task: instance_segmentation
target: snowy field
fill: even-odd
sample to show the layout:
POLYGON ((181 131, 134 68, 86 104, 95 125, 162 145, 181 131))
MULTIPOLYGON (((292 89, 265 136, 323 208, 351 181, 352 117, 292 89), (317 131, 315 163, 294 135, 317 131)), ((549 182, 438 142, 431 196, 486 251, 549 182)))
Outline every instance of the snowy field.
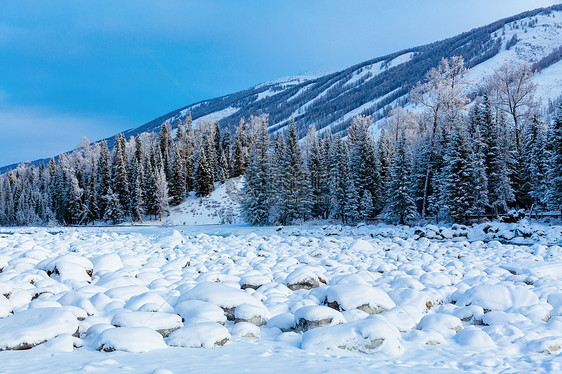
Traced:
POLYGON ((533 224, 525 221, 515 224, 484 224, 473 227, 422 227, 364 226, 360 227, 320 226, 258 228, 246 226, 71 228, 0 228, 0 373, 130 372, 134 373, 237 372, 284 373, 434 372, 562 372, 562 227, 533 224))

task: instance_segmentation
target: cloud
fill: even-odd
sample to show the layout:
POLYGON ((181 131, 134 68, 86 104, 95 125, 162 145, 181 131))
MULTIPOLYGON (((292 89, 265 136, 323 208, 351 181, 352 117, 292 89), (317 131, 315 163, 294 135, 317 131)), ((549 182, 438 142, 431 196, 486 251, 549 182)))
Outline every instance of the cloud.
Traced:
POLYGON ((47 108, 37 107, 9 107, 0 105, 0 151, 0 166, 46 158, 71 150, 79 143, 83 136, 87 136, 92 141, 107 137, 131 127, 125 119, 117 118, 59 113, 53 111, 47 108))

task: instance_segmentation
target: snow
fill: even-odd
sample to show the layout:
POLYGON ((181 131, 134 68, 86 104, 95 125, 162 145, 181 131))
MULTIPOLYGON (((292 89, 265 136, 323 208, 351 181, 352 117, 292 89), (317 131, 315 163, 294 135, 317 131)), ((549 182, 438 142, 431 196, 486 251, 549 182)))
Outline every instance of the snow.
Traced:
POLYGON ((560 344, 562 337, 562 278, 559 274, 562 228, 524 220, 514 224, 487 223, 469 227, 432 225, 417 227, 379 225, 354 227, 337 226, 259 227, 240 225, 206 226, 157 226, 58 228, 8 228, 0 230, 11 234, 0 236, 0 256, 4 268, 0 274, 0 345, 1 349, 40 344, 29 351, 0 351, 3 372, 39 372, 57 367, 57 372, 98 371, 129 371, 151 373, 161 368, 176 372, 279 372, 280 368, 297 372, 364 372, 383 371, 402 372, 466 371, 507 372, 560 371, 560 344), (501 232, 513 233, 511 240, 499 238, 501 232), (68 264, 69 268, 57 274, 58 264, 68 264), (299 283, 303 287, 287 287, 299 283))
POLYGON ((36 309, 31 309, 0 319, 0 350, 26 349, 42 343, 63 334, 74 334, 78 329, 78 321, 74 315, 63 308, 40 308, 36 309))
POLYGON ((171 333, 168 342, 170 346, 193 348, 211 348, 224 345, 230 338, 230 334, 226 328, 220 324, 209 322, 202 322, 198 323, 192 324, 171 333))
POLYGON ((145 327, 119 327, 105 330, 99 335, 96 342, 97 349, 101 351, 122 351, 134 353, 141 353, 148 352, 152 350, 164 349, 168 347, 160 334, 149 328, 145 327))
POLYGON ((228 179, 227 182, 219 186, 208 196, 201 198, 202 197, 191 196, 178 206, 171 209, 171 215, 163 220, 165 225, 201 225, 242 223, 240 216, 240 193, 243 183, 243 177, 228 179))

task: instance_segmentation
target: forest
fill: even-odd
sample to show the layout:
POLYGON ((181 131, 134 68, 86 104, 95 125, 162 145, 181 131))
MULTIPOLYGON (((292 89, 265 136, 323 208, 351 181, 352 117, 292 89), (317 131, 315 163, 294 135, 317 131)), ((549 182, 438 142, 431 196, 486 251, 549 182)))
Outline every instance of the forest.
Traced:
POLYGON ((39 165, 23 164, 0 176, 0 225, 87 224, 103 221, 114 224, 129 221, 143 221, 147 216, 158 220, 191 195, 206 196, 227 179, 244 175, 242 210, 245 220, 253 225, 296 224, 313 220, 331 220, 349 223, 383 221, 404 224, 423 219, 464 223, 485 215, 497 216, 511 209, 562 210, 562 103, 553 118, 549 118, 534 97, 536 86, 532 81, 533 71, 530 65, 513 66, 506 63, 492 75, 481 95, 471 100, 466 94, 470 84, 465 77, 467 71, 462 56, 443 60, 426 74, 426 79, 413 87, 409 94, 410 105, 393 109, 386 118, 374 124, 371 116, 356 116, 345 132, 317 131, 312 125, 305 137, 299 136, 294 120, 286 132, 275 131, 270 127, 268 114, 241 119, 235 130, 221 129, 218 123, 204 123, 194 128, 189 115, 174 128, 165 122, 158 133, 143 133, 127 140, 122 134, 117 135, 111 151, 106 141, 91 143, 85 138, 73 152, 39 165))

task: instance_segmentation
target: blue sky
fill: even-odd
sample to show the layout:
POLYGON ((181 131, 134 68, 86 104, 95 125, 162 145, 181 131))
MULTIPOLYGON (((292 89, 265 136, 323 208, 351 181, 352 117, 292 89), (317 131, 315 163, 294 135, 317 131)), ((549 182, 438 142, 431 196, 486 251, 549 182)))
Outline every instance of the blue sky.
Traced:
POLYGON ((558 1, 489 0, 377 1, 286 0, 282 1, 149 1, 139 0, 105 1, 52 1, 0 0, 0 165, 46 157, 72 149, 83 136, 96 140, 142 124, 181 106, 243 89, 268 80, 291 75, 331 71, 398 50, 442 39, 523 11, 553 4, 558 1), (160 62, 191 94, 186 94, 160 69, 151 56, 160 62))

